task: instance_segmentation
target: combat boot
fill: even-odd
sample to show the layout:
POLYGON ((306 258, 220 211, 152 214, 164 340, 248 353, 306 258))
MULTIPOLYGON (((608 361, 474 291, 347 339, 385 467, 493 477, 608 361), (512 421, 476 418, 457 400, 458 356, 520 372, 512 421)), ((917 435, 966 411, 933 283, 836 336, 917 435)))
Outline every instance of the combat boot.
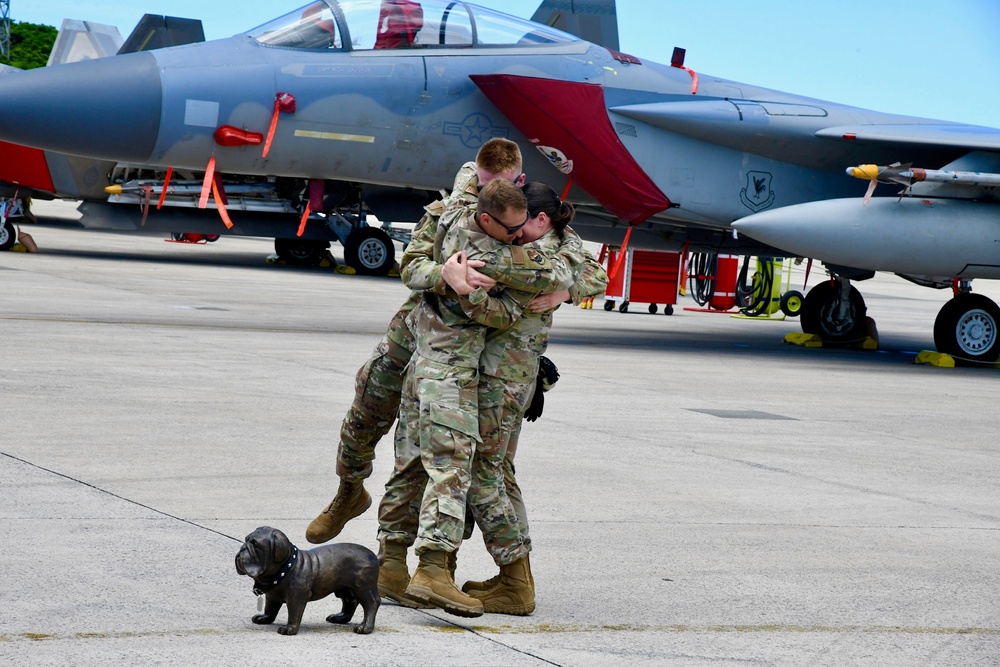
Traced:
POLYGON ((474 592, 480 592, 489 590, 499 584, 501 576, 499 573, 488 579, 483 581, 468 581, 464 583, 461 590, 464 592, 471 594, 474 592))
POLYGON ((407 546, 397 542, 385 541, 382 548, 378 581, 378 591, 381 596, 394 601, 405 607, 423 609, 433 608, 429 605, 422 603, 407 596, 406 591, 410 578, 406 561, 407 557, 407 546))
POLYGON ((314 544, 324 543, 336 536, 342 531, 347 521, 364 513, 372 505, 372 499, 363 486, 363 482, 357 480, 353 482, 341 479, 339 488, 335 497, 326 508, 308 526, 306 532, 307 541, 314 544))
POLYGON ((406 596, 430 604, 452 614, 465 617, 479 617, 485 612, 481 602, 461 592, 455 584, 448 569, 449 557, 447 552, 429 550, 421 554, 419 564, 406 590, 406 596))
POLYGON ((491 589, 484 591, 475 591, 469 594, 480 600, 486 613, 496 613, 514 615, 527 615, 533 612, 535 608, 533 578, 531 574, 529 558, 526 556, 508 565, 502 565, 499 577, 499 583, 491 589))

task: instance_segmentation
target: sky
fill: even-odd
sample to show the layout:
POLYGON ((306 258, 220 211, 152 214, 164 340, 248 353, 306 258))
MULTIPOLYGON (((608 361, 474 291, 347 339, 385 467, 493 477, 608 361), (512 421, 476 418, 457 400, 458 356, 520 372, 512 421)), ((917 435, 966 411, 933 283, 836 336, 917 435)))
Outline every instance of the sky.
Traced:
MULTIPOLYGON (((705 0, 696 3, 672 0, 617 0, 620 50, 640 58, 668 64, 675 46, 687 49, 685 64, 698 73, 880 111, 996 127, 1000 127, 1000 4, 997 0, 705 0)), ((199 0, 10 0, 10 20, 60 26, 64 17, 114 25, 126 38, 144 12, 202 19, 207 39, 227 37, 254 27, 308 3, 304 0, 251 0, 206 2, 199 0)), ((542 0, 480 0, 477 4, 528 19, 542 0)))

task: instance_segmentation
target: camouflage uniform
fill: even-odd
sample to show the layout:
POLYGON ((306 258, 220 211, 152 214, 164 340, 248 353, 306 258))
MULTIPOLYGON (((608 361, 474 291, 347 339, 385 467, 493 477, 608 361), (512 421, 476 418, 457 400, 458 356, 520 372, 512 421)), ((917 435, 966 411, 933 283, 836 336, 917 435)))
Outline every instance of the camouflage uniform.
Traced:
POLYGON ((439 286, 428 278, 427 267, 443 261, 459 250, 465 250, 470 259, 481 259, 487 263, 481 271, 514 289, 500 289, 493 295, 480 288, 464 298, 447 289, 444 294, 427 293, 409 318, 417 345, 404 385, 396 439, 396 467, 379 508, 380 539, 411 544, 416 538, 416 553, 432 550, 454 551, 462 539, 473 452, 479 440, 478 369, 487 327, 506 328, 518 318, 534 294, 565 289, 574 280, 564 261, 552 262, 535 248, 512 247, 494 239, 478 228, 475 205, 445 212, 435 230, 422 227, 411 242, 402 261, 402 276, 411 288, 439 286), (418 524, 414 526, 411 510, 415 505, 415 493, 425 483, 418 524))
MULTIPOLYGON (((520 490, 515 478, 513 462, 520 425, 531 398, 538 371, 539 358, 546 350, 554 310, 542 313, 526 312, 509 329, 489 331, 480 361, 479 397, 481 446, 477 449, 472 470, 472 483, 468 496, 468 503, 483 535, 485 545, 498 566, 508 565, 527 555, 531 548, 526 512, 520 490)), ((567 260, 578 279, 570 289, 574 300, 602 293, 607 286, 607 277, 602 266, 586 251, 575 233, 567 228, 562 242, 556 232, 551 232, 534 242, 546 254, 558 253, 567 260)))
MULTIPOLYGON (((404 372, 415 348, 413 336, 406 321, 407 317, 420 301, 422 293, 414 291, 393 317, 385 335, 376 347, 372 356, 357 372, 355 397, 342 424, 337 459, 337 475, 347 482, 361 481, 371 475, 376 443, 389 431, 398 414, 404 372)), ((448 207, 475 202, 478 194, 476 162, 468 162, 458 171, 452 195, 443 201, 436 201, 425 208, 426 212, 418 228, 428 224, 436 230, 437 220, 448 207)), ((444 285, 438 266, 436 276, 430 267, 424 279, 444 285)))
MULTIPOLYGON (((521 435, 521 426, 524 422, 524 410, 515 419, 507 443, 507 451, 503 461, 503 479, 507 494, 521 527, 524 543, 531 547, 531 539, 528 527, 528 513, 520 487, 515 476, 514 457, 517 453, 517 443, 521 435)), ((608 276, 604 269, 590 253, 585 250, 587 261, 579 280, 569 290, 573 304, 579 306, 583 299, 603 293, 608 284, 608 276)), ((475 525, 474 517, 467 513, 465 528, 465 539, 472 537, 472 532, 475 525)), ((482 415, 483 400, 480 396, 479 409, 482 415)), ((479 382, 483 381, 483 369, 480 368, 479 382)), ((538 353, 539 357, 545 353, 545 346, 538 353)), ((479 434, 483 433, 482 426, 479 434)))

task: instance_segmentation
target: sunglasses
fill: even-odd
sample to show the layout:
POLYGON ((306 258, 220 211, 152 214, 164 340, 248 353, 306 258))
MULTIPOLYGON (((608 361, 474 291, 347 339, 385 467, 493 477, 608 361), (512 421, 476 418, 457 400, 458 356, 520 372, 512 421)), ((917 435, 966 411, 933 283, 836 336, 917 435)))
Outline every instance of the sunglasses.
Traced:
POLYGON ((490 217, 494 222, 506 230, 509 235, 512 235, 518 231, 526 225, 530 218, 530 217, 526 211, 526 216, 523 222, 514 226, 509 226, 500 221, 496 216, 486 211, 481 211, 486 215, 490 217))

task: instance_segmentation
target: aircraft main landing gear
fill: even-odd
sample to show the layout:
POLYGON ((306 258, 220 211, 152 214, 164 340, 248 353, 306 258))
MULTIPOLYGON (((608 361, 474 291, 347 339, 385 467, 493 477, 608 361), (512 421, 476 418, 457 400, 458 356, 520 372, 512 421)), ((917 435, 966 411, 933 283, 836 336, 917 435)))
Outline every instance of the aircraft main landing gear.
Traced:
POLYGON ((986 363, 996 361, 1000 355, 1000 309, 995 302, 983 295, 969 292, 960 292, 943 306, 936 318, 934 328, 934 342, 938 351, 952 356, 961 361, 986 363))
POLYGON ((802 302, 800 312, 800 319, 803 332, 818 335, 824 343, 844 344, 862 340, 866 336, 867 314, 866 305, 859 291, 851 285, 848 279, 838 277, 833 280, 821 283, 811 289, 802 302))
POLYGON ((16 244, 17 236, 14 224, 9 220, 0 220, 0 250, 8 250, 16 244))
POLYGON ((289 265, 298 266, 317 266, 324 257, 327 250, 330 246, 330 242, 303 239, 274 238, 275 251, 279 258, 289 265))

